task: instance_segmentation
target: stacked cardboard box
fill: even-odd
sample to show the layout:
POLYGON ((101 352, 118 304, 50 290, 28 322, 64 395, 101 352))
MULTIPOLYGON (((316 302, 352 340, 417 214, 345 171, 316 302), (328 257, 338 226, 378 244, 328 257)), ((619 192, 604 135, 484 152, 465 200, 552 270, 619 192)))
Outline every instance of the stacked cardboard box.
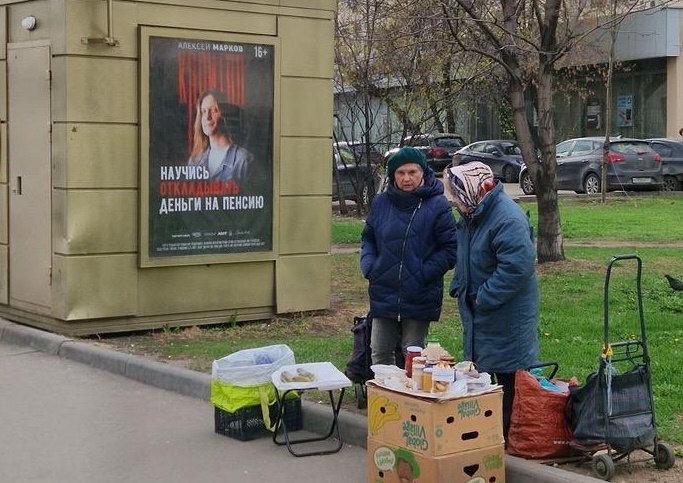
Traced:
POLYGON ((502 425, 502 390, 471 396, 449 399, 432 399, 386 389, 370 383, 368 385, 368 424, 367 465, 368 483, 438 483, 505 482, 504 443, 502 425))

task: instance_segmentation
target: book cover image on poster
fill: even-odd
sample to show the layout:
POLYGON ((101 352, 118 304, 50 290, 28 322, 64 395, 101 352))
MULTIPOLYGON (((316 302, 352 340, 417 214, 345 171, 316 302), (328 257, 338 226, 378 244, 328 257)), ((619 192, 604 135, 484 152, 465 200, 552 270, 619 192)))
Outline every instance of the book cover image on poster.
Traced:
POLYGON ((162 37, 149 37, 149 220, 149 258, 162 257, 271 251, 272 247, 274 50, 272 45, 162 37))

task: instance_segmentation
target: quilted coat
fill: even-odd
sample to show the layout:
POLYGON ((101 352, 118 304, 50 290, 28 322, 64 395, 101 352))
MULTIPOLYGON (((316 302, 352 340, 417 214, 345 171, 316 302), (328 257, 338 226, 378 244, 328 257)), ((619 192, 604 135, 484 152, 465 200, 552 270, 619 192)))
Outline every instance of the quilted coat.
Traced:
POLYGON ((510 197, 504 193, 502 184, 498 183, 473 212, 472 218, 460 217, 457 230, 458 250, 455 271, 449 292, 451 296, 458 297, 459 310, 464 332, 463 337, 464 360, 474 361, 482 371, 490 372, 511 373, 528 367, 537 361, 538 351, 537 322, 538 318, 539 296, 535 260, 536 256, 532 229, 528 217, 510 197))
POLYGON ((379 194, 374 199, 362 233, 360 266, 363 275, 369 282, 370 313, 374 317, 400 320, 407 319, 434 321, 439 319, 443 302, 444 274, 454 267, 456 254, 455 221, 450 205, 444 194, 443 184, 436 177, 433 170, 429 167, 425 170, 424 183, 413 192, 403 192, 390 183, 386 191, 379 194))

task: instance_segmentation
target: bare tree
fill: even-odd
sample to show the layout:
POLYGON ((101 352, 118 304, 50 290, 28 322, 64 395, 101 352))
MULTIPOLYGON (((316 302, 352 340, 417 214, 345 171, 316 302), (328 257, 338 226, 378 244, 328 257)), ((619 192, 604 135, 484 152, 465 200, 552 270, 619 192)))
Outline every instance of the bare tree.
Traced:
MULTIPOLYGON (((367 209, 361 192, 370 184, 370 202, 375 193, 374 176, 370 175, 368 179, 361 179, 363 173, 373 173, 374 168, 371 164, 373 158, 371 154, 372 132, 377 117, 376 108, 371 102, 372 88, 377 81, 376 67, 373 63, 374 52, 376 51, 376 27, 386 7, 386 2, 379 0, 346 0, 340 2, 336 25, 335 60, 336 69, 335 76, 335 86, 337 91, 343 94, 338 98, 347 100, 349 104, 344 111, 336 113, 337 118, 344 115, 351 126, 361 125, 361 131, 358 136, 354 131, 351 135, 355 140, 359 139, 365 144, 365 155, 355 158, 355 164, 360 165, 364 160, 367 170, 355 170, 358 174, 354 184, 359 213, 363 214, 367 209), (350 91, 354 95, 342 96, 345 91, 350 91)), ((342 130, 339 136, 345 141, 349 141, 347 133, 342 130)))
POLYGON ((388 143, 412 134, 437 131, 455 132, 458 114, 462 118, 469 117, 470 106, 462 101, 463 93, 478 89, 480 93, 487 91, 484 73, 490 69, 490 61, 482 66, 475 55, 459 52, 457 46, 450 41, 444 18, 438 3, 409 0, 343 0, 338 4, 335 81, 338 90, 354 94, 346 98, 348 104, 357 103, 354 109, 375 108, 379 105, 384 107, 383 118, 375 117, 373 127, 384 127, 380 141, 388 143), (473 78, 484 79, 476 83, 472 82, 473 78), (362 106, 361 98, 370 101, 362 106))
MULTIPOLYGON (((557 193, 554 110, 555 79, 557 68, 572 64, 564 58, 579 53, 593 32, 602 29, 616 18, 616 13, 607 21, 597 21, 599 10, 616 3, 612 0, 501 0, 495 2, 477 0, 342 0, 339 5, 339 23, 337 43, 337 80, 347 80, 355 93, 365 93, 364 100, 380 99, 400 122, 401 136, 422 131, 427 125, 439 129, 452 129, 454 107, 458 105, 458 95, 479 88, 491 102, 509 109, 518 141, 536 192, 538 217, 537 256, 540 263, 564 260, 563 239, 557 193), (506 102, 493 98, 502 91, 491 86, 502 86, 506 92, 506 102)), ((634 0, 619 7, 621 12, 629 12, 634 4, 634 0)))
MULTIPOLYGON (((537 256, 539 263, 564 260, 563 239, 557 193, 555 146, 554 103, 556 69, 563 60, 568 64, 585 53, 584 49, 595 49, 600 47, 589 42, 596 32, 610 29, 609 65, 605 81, 609 100, 617 26, 624 17, 632 12, 638 1, 608 0, 501 0, 495 3, 483 0, 439 0, 450 26, 451 37, 462 49, 479 53, 495 62, 507 75, 507 90, 517 138, 536 192, 538 216, 537 256), (611 9, 605 19, 605 8, 611 9)), ((605 123, 607 147, 609 138, 609 120, 605 123)), ((589 63, 596 63, 594 56, 589 63)))
POLYGON ((571 47, 575 39, 572 28, 582 12, 581 1, 576 1, 571 10, 563 0, 500 0, 498 5, 486 1, 456 0, 442 2, 444 12, 450 20, 453 40, 463 49, 475 51, 497 63, 507 75, 507 90, 517 138, 536 191, 538 216, 537 256, 539 263, 564 260, 564 252, 557 193, 555 152, 553 94, 554 66, 571 47), (528 109, 527 96, 531 101, 533 112, 528 109))

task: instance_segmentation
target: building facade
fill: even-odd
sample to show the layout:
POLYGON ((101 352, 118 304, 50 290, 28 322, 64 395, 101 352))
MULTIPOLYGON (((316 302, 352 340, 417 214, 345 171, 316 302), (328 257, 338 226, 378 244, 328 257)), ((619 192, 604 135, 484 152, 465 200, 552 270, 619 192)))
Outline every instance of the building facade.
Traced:
MULTIPOLYGON (((556 80, 555 113, 556 138, 558 142, 571 137, 605 134, 609 108, 610 134, 642 138, 655 137, 678 137, 678 131, 683 125, 683 60, 681 56, 681 43, 683 7, 681 2, 646 1, 625 17, 619 24, 615 47, 615 72, 613 76, 611 102, 606 101, 607 92, 604 73, 606 72, 609 32, 603 29, 595 32, 591 40, 602 47, 596 50, 601 53, 591 58, 593 64, 584 66, 583 74, 573 74, 571 79, 565 78, 566 71, 559 70, 556 80)), ((457 102, 457 112, 452 113, 456 120, 457 132, 470 142, 504 136, 507 128, 500 123, 506 115, 497 104, 464 97, 457 102)), ((382 147, 399 142, 403 126, 381 100, 373 99, 369 102, 372 119, 370 141, 382 147)), ((337 135, 357 137, 366 130, 363 115, 350 106, 362 105, 357 102, 355 92, 335 92, 335 112, 340 114, 336 127, 337 135)), ((434 126, 424 125, 423 132, 433 132, 434 126)))

